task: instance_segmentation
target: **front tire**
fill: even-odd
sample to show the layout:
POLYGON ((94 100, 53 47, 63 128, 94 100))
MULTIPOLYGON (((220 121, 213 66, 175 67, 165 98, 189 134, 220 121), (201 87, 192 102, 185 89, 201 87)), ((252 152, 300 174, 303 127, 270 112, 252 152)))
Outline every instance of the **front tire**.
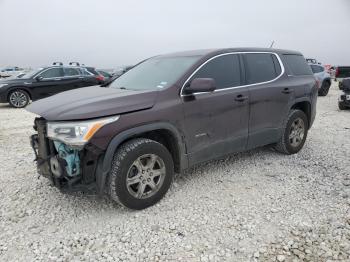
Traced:
POLYGON ((168 190, 172 182, 174 175, 174 166, 172 157, 166 147, 155 141, 143 138, 136 138, 124 143, 117 151, 114 156, 111 170, 108 181, 109 194, 111 198, 129 209, 141 210, 153 205, 162 199, 168 190))
POLYGON ((10 92, 8 98, 8 102, 10 105, 11 106, 15 108, 22 108, 26 107, 29 103, 30 102, 30 98, 29 94, 25 91, 20 89, 18 89, 10 92))
POLYGON ((304 112, 300 110, 291 110, 288 117, 283 130, 283 134, 279 141, 275 147, 277 151, 286 154, 294 154, 300 151, 305 143, 308 131, 308 121, 306 116, 304 112))
POLYGON ((328 81, 324 81, 322 84, 322 85, 318 92, 319 96, 326 96, 328 94, 330 87, 330 83, 328 81))

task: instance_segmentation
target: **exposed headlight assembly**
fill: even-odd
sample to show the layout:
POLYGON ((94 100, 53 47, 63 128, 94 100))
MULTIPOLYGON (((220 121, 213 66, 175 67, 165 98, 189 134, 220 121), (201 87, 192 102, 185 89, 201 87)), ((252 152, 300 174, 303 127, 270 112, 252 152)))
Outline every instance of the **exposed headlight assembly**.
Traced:
POLYGON ((7 86, 9 84, 0 84, 0 88, 7 86))
POLYGON ((47 125, 47 135, 50 139, 55 140, 61 141, 67 145, 74 147, 83 147, 99 129, 105 125, 113 122, 118 120, 120 116, 113 116, 111 117, 101 118, 92 120, 82 121, 76 121, 48 122, 47 125))

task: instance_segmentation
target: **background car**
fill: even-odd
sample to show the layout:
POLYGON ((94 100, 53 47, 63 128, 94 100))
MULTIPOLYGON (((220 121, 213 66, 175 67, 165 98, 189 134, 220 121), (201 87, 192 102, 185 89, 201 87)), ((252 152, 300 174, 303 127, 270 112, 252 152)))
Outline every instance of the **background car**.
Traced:
POLYGON ((110 73, 104 70, 101 70, 99 69, 95 71, 98 71, 96 72, 103 76, 105 81, 109 80, 113 75, 110 73))
POLYGON ((103 77, 98 74, 96 75, 91 72, 96 70, 92 67, 87 67, 70 64, 68 67, 59 62, 55 62, 52 66, 40 68, 30 72, 20 78, 17 78, 0 80, 0 103, 8 103, 12 106, 18 108, 24 107, 32 100, 36 100, 69 90, 84 87, 98 85, 103 83, 103 77))
POLYGON ((320 88, 319 89, 318 94, 321 96, 325 96, 328 94, 330 86, 331 86, 331 76, 327 71, 324 66, 323 66, 319 64, 315 64, 311 63, 312 64, 309 64, 316 79, 319 83, 320 88))
POLYGON ((343 91, 340 96, 338 102, 338 106, 340 110, 344 110, 350 108, 350 78, 344 78, 339 84, 339 89, 343 91))
POLYGON ((347 78, 349 78, 350 76, 350 66, 337 66, 335 72, 335 81, 339 81, 339 85, 341 85, 342 79, 347 78))
POLYGON ((1 69, 0 74, 0 78, 5 78, 15 76, 19 74, 24 72, 24 69, 17 67, 8 67, 1 69))

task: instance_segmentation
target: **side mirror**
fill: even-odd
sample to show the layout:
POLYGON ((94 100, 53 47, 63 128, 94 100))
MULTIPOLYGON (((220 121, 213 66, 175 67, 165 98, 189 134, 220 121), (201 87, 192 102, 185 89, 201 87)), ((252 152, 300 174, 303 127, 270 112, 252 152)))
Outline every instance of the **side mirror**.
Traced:
POLYGON ((196 78, 191 81, 190 86, 186 87, 185 90, 186 94, 190 94, 204 92, 211 92, 215 91, 216 87, 216 83, 214 79, 210 78, 196 78))
POLYGON ((42 76, 38 76, 34 78, 36 79, 35 80, 39 82, 40 81, 44 78, 42 76))

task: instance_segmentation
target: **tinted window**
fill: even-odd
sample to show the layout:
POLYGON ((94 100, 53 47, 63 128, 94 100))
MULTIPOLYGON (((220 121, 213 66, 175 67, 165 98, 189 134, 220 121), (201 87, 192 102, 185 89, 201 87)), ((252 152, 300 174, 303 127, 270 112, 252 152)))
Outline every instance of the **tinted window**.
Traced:
POLYGON ((52 68, 50 69, 49 69, 40 74, 41 77, 46 78, 62 77, 63 76, 63 72, 62 68, 52 68))
POLYGON ((343 78, 348 77, 350 77, 350 67, 338 67, 337 70, 338 72, 337 77, 343 78))
POLYGON ((320 66, 314 65, 310 65, 311 68, 313 73, 319 73, 324 71, 324 68, 320 66))
POLYGON ((292 74, 296 76, 303 75, 312 75, 312 71, 311 69, 306 62, 305 58, 301 55, 284 55, 285 60, 292 74))
POLYGON ((278 76, 280 75, 282 71, 280 63, 277 58, 276 55, 272 55, 273 60, 275 68, 276 74, 278 76))
POLYGON ((238 55, 226 55, 215 58, 207 63, 196 72, 192 79, 197 78, 212 78, 215 80, 217 89, 221 89, 225 88, 238 86, 241 84, 240 69, 239 59, 238 55))
POLYGON ((76 68, 64 68, 64 72, 65 76, 75 76, 80 75, 80 71, 76 68))
POLYGON ((90 73, 94 75, 99 75, 99 74, 94 68, 90 67, 86 67, 86 70, 90 73))
POLYGON ((247 84, 251 84, 269 81, 274 79, 281 73, 281 69, 278 60, 275 61, 273 57, 275 55, 267 54, 245 54, 246 66, 246 72, 247 84))

